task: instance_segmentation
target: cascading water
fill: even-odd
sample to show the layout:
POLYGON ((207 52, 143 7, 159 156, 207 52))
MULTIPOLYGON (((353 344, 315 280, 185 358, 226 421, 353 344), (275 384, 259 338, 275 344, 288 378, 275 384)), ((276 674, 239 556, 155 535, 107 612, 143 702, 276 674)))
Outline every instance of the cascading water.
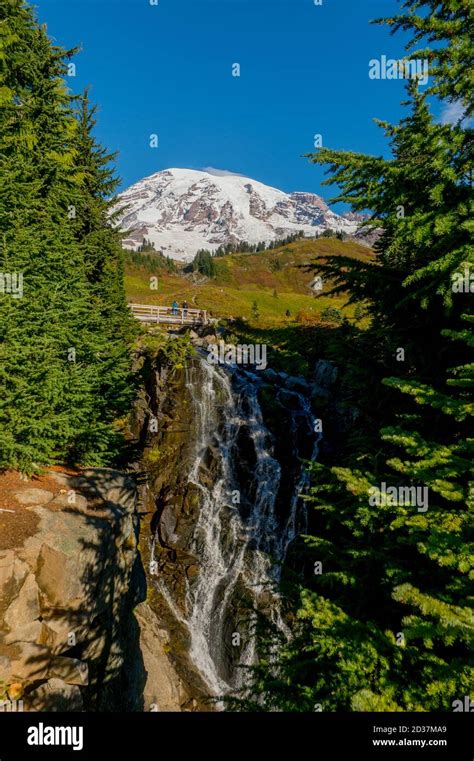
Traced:
MULTIPOLYGON (((237 664, 249 665, 255 661, 255 639, 250 632, 252 609, 264 610, 283 629, 275 585, 289 544, 304 526, 304 511, 299 496, 307 485, 308 473, 301 466, 285 516, 277 516, 276 503, 282 469, 274 455, 272 437, 264 423, 258 397, 261 378, 233 366, 217 367, 201 356, 186 369, 186 387, 191 401, 194 436, 193 460, 189 468, 188 480, 199 492, 199 511, 193 534, 190 550, 197 560, 199 571, 193 579, 186 581, 186 614, 182 614, 166 588, 166 579, 157 580, 161 591, 176 617, 187 627, 190 637, 189 656, 213 695, 222 695, 242 685, 244 670, 237 667, 233 637, 240 635, 237 664), (214 463, 211 479, 208 468, 210 454, 214 463)), ((313 457, 318 451, 309 399, 295 392, 285 392, 293 394, 295 411, 291 416, 292 425, 297 425, 297 418, 303 419, 314 442, 313 457)))

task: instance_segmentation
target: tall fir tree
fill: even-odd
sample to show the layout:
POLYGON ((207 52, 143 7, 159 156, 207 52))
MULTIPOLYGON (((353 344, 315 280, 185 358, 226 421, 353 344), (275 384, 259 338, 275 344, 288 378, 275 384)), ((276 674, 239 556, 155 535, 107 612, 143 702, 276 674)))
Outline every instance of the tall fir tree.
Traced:
POLYGON ((114 172, 113 164, 116 154, 109 154, 97 141, 93 134, 96 123, 97 107, 90 103, 88 90, 77 101, 76 115, 78 127, 75 143, 75 164, 82 181, 77 192, 71 199, 71 223, 85 263, 87 279, 90 284, 91 303, 100 320, 100 335, 103 346, 101 353, 101 362, 96 375, 96 396, 102 407, 102 420, 112 422, 113 418, 128 409, 134 389, 130 368, 130 344, 137 333, 134 321, 126 302, 124 283, 124 253, 122 248, 120 230, 113 224, 118 212, 114 197, 119 181, 114 172))
MULTIPOLYGON (((123 409, 126 395, 119 387, 118 402, 113 401, 106 372, 110 367, 109 336, 104 292, 108 289, 92 284, 90 261, 85 252, 86 246, 69 211, 79 197, 85 198, 86 177, 79 167, 80 124, 75 117, 73 100, 64 84, 68 61, 75 51, 65 51, 51 44, 45 29, 37 23, 33 11, 19 0, 7 0, 0 8, 1 73, 0 78, 0 167, 3 179, 0 195, 0 271, 3 275, 0 296, 0 467, 15 467, 28 472, 52 462, 68 460, 96 463, 108 461, 119 441, 110 421, 123 409), (17 284, 22 280, 22 289, 12 293, 12 277, 17 284)), ((128 373, 123 361, 115 379, 128 373)), ((122 338, 121 358, 126 344, 122 338)))

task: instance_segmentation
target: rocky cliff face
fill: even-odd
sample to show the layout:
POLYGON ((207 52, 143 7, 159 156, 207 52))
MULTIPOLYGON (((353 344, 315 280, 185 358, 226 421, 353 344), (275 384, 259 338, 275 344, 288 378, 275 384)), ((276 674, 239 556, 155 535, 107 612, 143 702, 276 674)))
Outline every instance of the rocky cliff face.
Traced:
POLYGON ((133 590, 140 586, 130 583, 138 562, 136 547, 138 527, 136 511, 136 490, 133 480, 124 474, 106 469, 92 469, 77 473, 50 472, 39 480, 23 481, 13 474, 6 474, 2 485, 3 505, 0 519, 2 524, 0 551, 0 684, 4 700, 22 700, 24 710, 99 710, 134 709, 141 701, 133 691, 130 680, 137 671, 136 666, 126 678, 124 667, 129 642, 139 633, 131 612, 134 603, 133 590))
POLYGON ((188 482, 189 466, 195 444, 190 399, 186 389, 186 373, 184 369, 174 370, 147 354, 139 359, 137 370, 141 367, 143 380, 142 388, 135 406, 132 424, 133 432, 144 451, 139 489, 142 509, 140 552, 147 579, 147 598, 138 611, 142 634, 142 651, 146 662, 148 653, 149 675, 146 690, 146 705, 157 705, 158 710, 208 710, 212 708, 207 699, 209 690, 189 656, 190 632, 184 621, 186 589, 187 580, 198 572, 198 560, 190 550, 190 541, 198 518, 199 500, 196 488, 188 482), (165 689, 157 689, 165 674, 165 689), (157 639, 161 644, 157 651, 157 639))
POLYGON ((306 481, 301 459, 314 457, 317 440, 309 398, 311 390, 306 381, 272 373, 261 376, 229 368, 215 368, 198 356, 181 369, 170 370, 147 358, 145 364, 146 385, 136 409, 135 432, 143 437, 145 478, 142 487, 142 502, 146 515, 142 524, 140 548, 147 576, 149 613, 169 635, 169 660, 181 683, 181 708, 213 706, 209 699, 237 688, 244 672, 239 666, 252 664, 256 649, 252 631, 254 615, 259 612, 278 622, 278 602, 274 587, 287 547, 304 524, 304 511, 298 496, 306 481), (271 428, 277 436, 284 430, 277 446, 271 428))

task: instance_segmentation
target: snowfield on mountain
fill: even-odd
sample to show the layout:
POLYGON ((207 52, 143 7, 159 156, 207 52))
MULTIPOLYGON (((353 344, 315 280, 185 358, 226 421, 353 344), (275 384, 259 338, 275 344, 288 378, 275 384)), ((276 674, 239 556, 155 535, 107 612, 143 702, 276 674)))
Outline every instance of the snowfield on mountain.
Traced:
POLYGON ((198 170, 173 168, 158 172, 137 182, 118 196, 118 209, 125 209, 118 217, 118 223, 125 232, 124 247, 135 250, 145 238, 152 241, 157 249, 175 259, 191 260, 199 249, 215 250, 222 245, 244 241, 255 244, 261 241, 269 242, 283 238, 300 230, 310 237, 327 229, 352 234, 358 230, 359 222, 354 214, 339 215, 331 211, 323 199, 315 194, 307 192, 287 193, 244 176, 215 170, 198 170))

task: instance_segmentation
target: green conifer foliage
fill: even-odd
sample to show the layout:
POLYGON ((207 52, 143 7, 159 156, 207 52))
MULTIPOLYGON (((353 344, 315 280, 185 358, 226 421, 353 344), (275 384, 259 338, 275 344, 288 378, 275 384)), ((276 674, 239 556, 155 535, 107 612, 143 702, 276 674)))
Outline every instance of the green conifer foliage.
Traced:
MULTIPOLYGON (((66 63, 74 51, 65 51, 52 45, 45 31, 36 21, 32 10, 18 0, 8 0, 0 9, 1 70, 0 97, 0 169, 3 180, 0 192, 0 270, 3 278, 22 278, 22 294, 3 287, 0 297, 0 467, 16 467, 28 472, 55 461, 106 462, 115 450, 118 438, 110 423, 126 404, 129 361, 124 329, 120 334, 119 312, 124 310, 119 269, 101 279, 92 274, 93 247, 86 234, 78 230, 78 219, 89 194, 91 217, 95 216, 94 196, 80 163, 81 122, 76 119, 72 99, 65 86, 66 63), (71 206, 76 206, 76 219, 71 218, 71 206), (114 330, 118 331, 114 342, 109 341, 114 330), (115 400, 111 388, 117 384, 115 400)), ((105 272, 113 260, 98 246, 108 241, 104 217, 83 223, 89 233, 103 225, 103 238, 98 240, 94 265, 105 272)))

